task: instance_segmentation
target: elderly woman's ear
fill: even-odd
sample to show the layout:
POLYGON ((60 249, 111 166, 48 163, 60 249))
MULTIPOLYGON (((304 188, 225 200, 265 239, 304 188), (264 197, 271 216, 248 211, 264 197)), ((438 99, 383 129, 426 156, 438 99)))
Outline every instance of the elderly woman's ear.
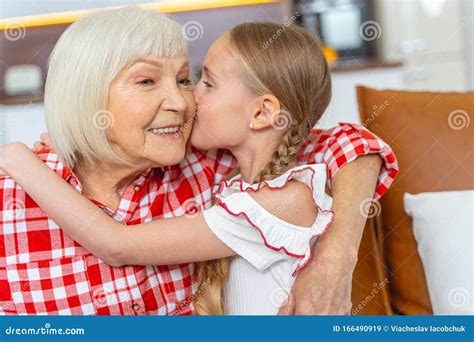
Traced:
POLYGON ((40 135, 40 141, 36 141, 33 146, 33 151, 38 151, 46 147, 52 147, 51 140, 48 132, 42 132, 40 135))

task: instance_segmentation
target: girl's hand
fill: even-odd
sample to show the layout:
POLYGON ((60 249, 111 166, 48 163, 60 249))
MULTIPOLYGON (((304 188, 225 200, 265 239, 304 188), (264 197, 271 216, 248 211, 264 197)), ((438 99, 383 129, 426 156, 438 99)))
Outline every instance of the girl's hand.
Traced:
MULTIPOLYGON (((21 151, 29 148, 25 144, 18 142, 14 142, 16 143, 11 143, 0 147, 0 176, 6 176, 7 172, 5 171, 5 167, 3 163, 7 162, 6 158, 13 153, 21 151)), ((40 133, 40 141, 36 141, 33 146, 33 152, 36 152, 46 147, 51 147, 51 140, 47 132, 40 133)))
POLYGON ((28 147, 24 143, 18 142, 7 144, 1 147, 0 148, 0 176, 7 176, 8 165, 14 165, 15 161, 14 160, 15 156, 26 151, 30 153, 28 147))
POLYGON ((40 136, 40 141, 37 141, 34 143, 33 150, 34 151, 36 152, 46 147, 50 147, 52 146, 50 138, 48 132, 42 132, 40 136))

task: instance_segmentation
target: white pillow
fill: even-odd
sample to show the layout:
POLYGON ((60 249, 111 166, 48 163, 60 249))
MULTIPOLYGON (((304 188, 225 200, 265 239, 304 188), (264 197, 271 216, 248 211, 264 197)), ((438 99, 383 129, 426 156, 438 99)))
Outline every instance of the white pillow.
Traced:
POLYGON ((428 288, 434 315, 474 315, 474 295, 473 291, 474 273, 473 267, 474 225, 474 191, 448 191, 446 192, 438 192, 422 193, 414 195, 408 193, 404 193, 404 204, 405 212, 413 218, 413 225, 414 235, 418 245, 418 250, 425 272, 428 288))

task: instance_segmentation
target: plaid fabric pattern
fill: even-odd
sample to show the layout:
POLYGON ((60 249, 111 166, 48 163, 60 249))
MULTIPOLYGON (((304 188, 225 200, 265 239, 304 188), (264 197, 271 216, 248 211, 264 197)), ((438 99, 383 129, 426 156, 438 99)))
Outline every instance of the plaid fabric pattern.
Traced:
MULTIPOLYGON (((72 315, 186 315, 193 314, 192 297, 198 286, 193 278, 194 264, 160 266, 126 266, 118 268, 111 267, 92 255, 63 232, 20 187, 11 177, 0 177, 0 314, 72 315)), ((154 219, 179 216, 210 207, 212 198, 212 190, 236 165, 236 161, 228 152, 221 150, 205 153, 192 149, 179 165, 158 169, 147 170, 126 188, 116 211, 101 203, 91 200, 98 206, 117 221, 130 225, 148 222, 154 219)), ((378 153, 384 160, 374 197, 378 198, 388 189, 398 171, 396 159, 389 146, 363 127, 350 124, 341 124, 329 130, 314 129, 298 156, 299 163, 326 163, 328 167, 328 180, 332 179, 339 169, 359 156, 372 153, 378 153)), ((61 162, 55 152, 48 148, 37 153, 44 163, 78 191, 83 191, 80 182, 70 169, 61 162)), ((94 225, 94 217, 90 217, 83 224, 94 225)))
POLYGON ((388 189, 393 182, 399 170, 397 161, 392 149, 384 141, 364 127, 359 125, 348 123, 341 123, 333 128, 325 130, 313 129, 305 143, 301 148, 298 155, 298 160, 300 164, 318 163, 324 163, 327 165, 328 173, 327 177, 330 188, 332 181, 340 169, 360 156, 371 154, 377 154, 384 160, 380 171, 373 200, 378 200, 388 189))

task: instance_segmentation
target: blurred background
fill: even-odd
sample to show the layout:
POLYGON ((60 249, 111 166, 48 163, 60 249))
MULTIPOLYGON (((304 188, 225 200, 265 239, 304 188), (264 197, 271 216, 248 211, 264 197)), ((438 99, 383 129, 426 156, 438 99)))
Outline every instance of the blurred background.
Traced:
MULTIPOLYGON (((473 63, 473 0, 301 0, 279 1, 233 1, 168 0, 145 2, 146 7, 169 13, 188 30, 192 67, 198 70, 208 48, 219 34, 238 23, 250 21, 274 21, 299 24, 318 34, 324 44, 326 54, 332 65, 333 75, 333 101, 319 124, 322 127, 330 127, 339 122, 360 122, 356 104, 355 84, 396 89, 445 91, 462 91, 474 88, 473 63)), ((57 39, 69 24, 92 9, 131 4, 144 4, 143 0, 116 1, 74 0, 63 1, 49 0, 1 0, 0 11, 0 104, 0 145, 19 140, 31 144, 45 128, 42 106, 42 94, 46 73, 47 59, 57 39)))

